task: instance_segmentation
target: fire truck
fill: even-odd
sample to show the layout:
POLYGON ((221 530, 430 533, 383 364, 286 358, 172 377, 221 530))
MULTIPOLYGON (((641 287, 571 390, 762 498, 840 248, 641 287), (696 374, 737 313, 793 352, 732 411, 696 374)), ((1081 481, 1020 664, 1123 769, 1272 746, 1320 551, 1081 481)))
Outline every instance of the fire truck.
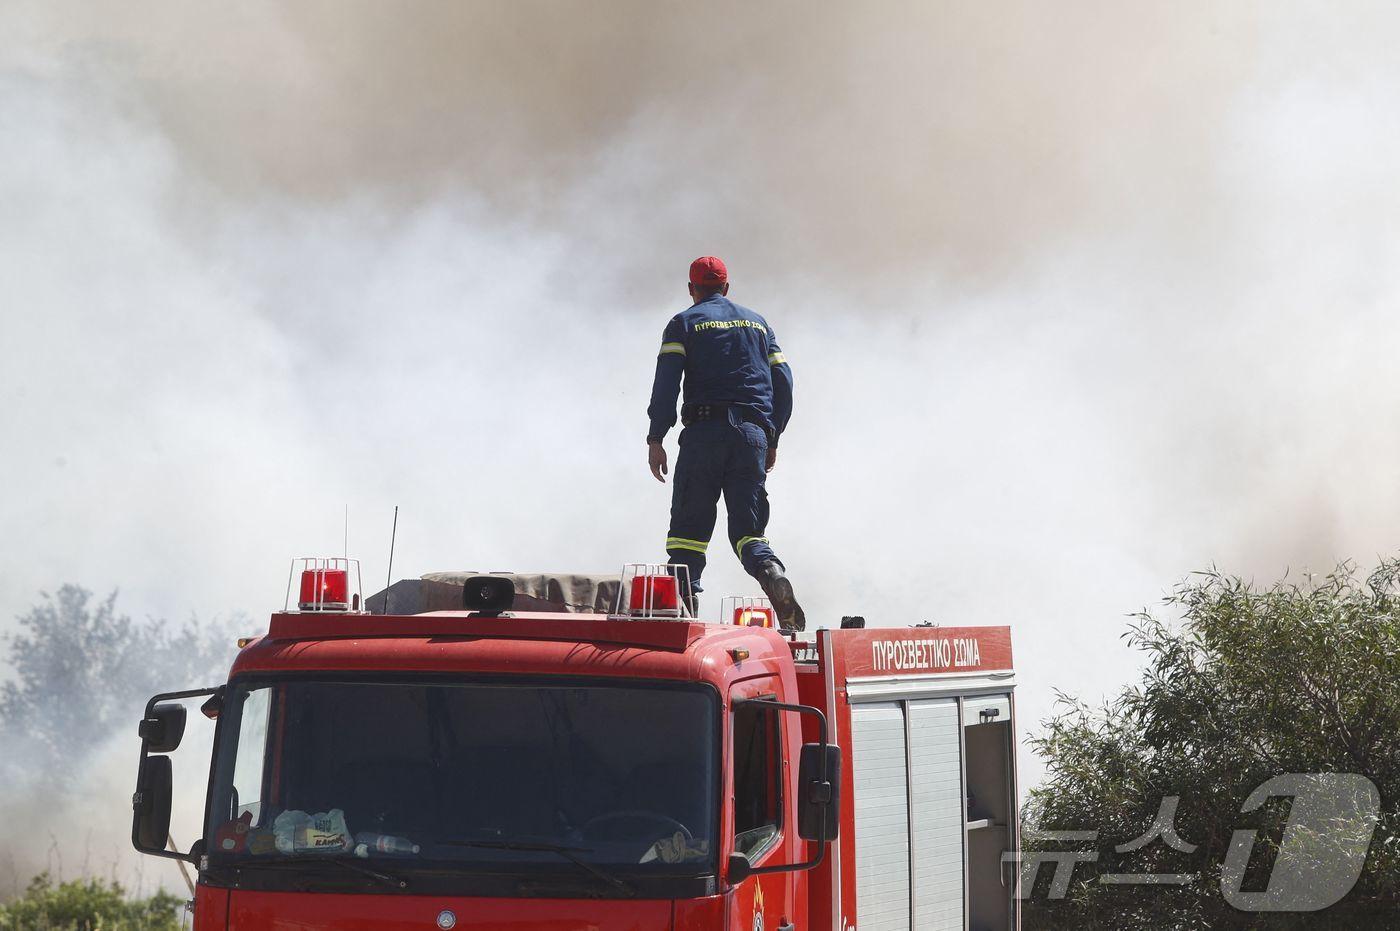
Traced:
POLYGON ((866 627, 860 617, 843 617, 809 637, 775 630, 773 609, 760 599, 729 599, 714 622, 690 617, 674 567, 631 565, 615 576, 551 574, 440 574, 400 582, 364 601, 355 560, 317 559, 294 563, 286 605, 261 636, 243 639, 226 683, 153 696, 144 710, 132 840, 142 853, 187 861, 194 869, 193 929, 526 929, 616 931, 885 931, 889 929, 1017 929, 1018 795, 1015 774, 1015 700, 1008 627, 866 627), (174 786, 205 777, 173 770, 191 708, 215 721, 202 837, 186 852, 169 839, 174 786))

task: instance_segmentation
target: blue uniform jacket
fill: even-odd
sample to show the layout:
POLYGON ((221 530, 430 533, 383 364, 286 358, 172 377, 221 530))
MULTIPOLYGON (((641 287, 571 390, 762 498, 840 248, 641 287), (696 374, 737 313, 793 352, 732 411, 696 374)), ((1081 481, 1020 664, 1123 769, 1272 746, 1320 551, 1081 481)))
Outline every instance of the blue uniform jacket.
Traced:
POLYGON ((716 293, 676 315, 664 329, 648 413, 650 420, 649 438, 662 438, 677 420, 676 404, 684 374, 684 402, 726 402, 750 408, 765 426, 775 447, 789 420, 792 408, 793 376, 770 325, 756 313, 716 293))

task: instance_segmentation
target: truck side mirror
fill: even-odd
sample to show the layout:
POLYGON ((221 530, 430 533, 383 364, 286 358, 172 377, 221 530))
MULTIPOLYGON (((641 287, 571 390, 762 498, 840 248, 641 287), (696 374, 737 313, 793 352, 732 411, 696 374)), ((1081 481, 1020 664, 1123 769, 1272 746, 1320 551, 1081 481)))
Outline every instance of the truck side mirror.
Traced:
POLYGON ((167 756, 148 756, 142 762, 133 801, 134 820, 133 827, 133 842, 136 849, 148 852, 165 852, 169 834, 172 804, 173 782, 171 759, 167 756))
MULTIPOLYGON (((179 747, 185 732, 187 721, 187 700, 199 699, 221 700, 224 686, 164 693, 153 696, 147 703, 138 729, 142 744, 135 792, 132 797, 133 812, 132 845, 140 852, 171 859, 192 860, 192 854, 168 850, 173 799, 173 770, 171 757, 167 755, 179 747)), ((210 701, 203 710, 208 714, 210 701)))
POLYGON ((222 711, 227 686, 220 686, 213 690, 207 699, 201 706, 201 713, 211 720, 217 720, 222 711))
POLYGON ((742 883, 753 874, 752 864, 745 854, 736 852, 729 856, 727 864, 727 879, 730 884, 736 886, 742 883))
POLYGON ((185 730, 187 719, 187 709, 180 703, 163 703, 155 705, 151 712, 139 724, 139 734, 148 752, 161 754, 173 752, 181 743, 185 730))
POLYGON ((802 745, 799 765, 798 786, 798 835, 805 840, 823 842, 835 840, 839 832, 841 754, 839 746, 822 743, 802 745))

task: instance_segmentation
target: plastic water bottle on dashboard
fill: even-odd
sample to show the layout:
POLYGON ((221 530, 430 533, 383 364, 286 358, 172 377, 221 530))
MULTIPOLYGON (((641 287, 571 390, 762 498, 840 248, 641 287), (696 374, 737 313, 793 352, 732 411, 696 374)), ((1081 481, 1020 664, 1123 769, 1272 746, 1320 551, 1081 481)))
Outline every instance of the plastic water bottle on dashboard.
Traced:
POLYGON ((355 836, 356 846, 355 851, 356 855, 363 858, 374 854, 407 855, 420 853, 420 846, 403 837, 369 832, 360 832, 355 836))

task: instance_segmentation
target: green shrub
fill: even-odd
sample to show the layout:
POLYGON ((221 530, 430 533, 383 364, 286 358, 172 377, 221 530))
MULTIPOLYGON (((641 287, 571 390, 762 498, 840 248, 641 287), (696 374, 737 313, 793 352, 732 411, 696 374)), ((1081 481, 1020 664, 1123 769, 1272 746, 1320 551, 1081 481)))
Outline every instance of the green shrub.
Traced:
POLYGON ((55 885, 46 873, 33 878, 23 896, 0 906, 0 928, 4 931, 178 931, 177 909, 183 906, 180 898, 163 891, 143 899, 129 899, 119 883, 93 879, 75 880, 55 885))
MULTIPOLYGON (((1259 928, 1360 929, 1400 927, 1400 603, 1400 560, 1388 559, 1364 579, 1349 563, 1327 576, 1261 586, 1213 571, 1183 582, 1167 600, 1170 621, 1139 613, 1128 637, 1148 659, 1140 682, 1097 709, 1067 697, 1031 744, 1047 762, 1047 778, 1031 792, 1025 811, 1026 849, 1034 853, 1065 850, 1067 845, 1053 838, 1038 839, 1033 829, 1100 832, 1086 850, 1097 858, 1076 868, 1064 899, 1050 899, 1040 887, 1025 909, 1025 926, 1078 931, 1259 928), (1237 829, 1264 835, 1245 883, 1255 891, 1268 882, 1289 808, 1284 799, 1246 815, 1241 805, 1255 788, 1285 773, 1348 773, 1366 776, 1378 789, 1382 805, 1363 871, 1349 896, 1320 912, 1257 914, 1233 910, 1222 894, 1222 864, 1237 829), (1174 825, 1193 852, 1180 852, 1161 842, 1126 853, 1116 848, 1144 834, 1168 795, 1181 798, 1174 825), (1186 885, 1117 885, 1098 882, 1100 874, 1191 874, 1186 885)), ((1331 852, 1321 844, 1315 861, 1324 869, 1331 852)))

